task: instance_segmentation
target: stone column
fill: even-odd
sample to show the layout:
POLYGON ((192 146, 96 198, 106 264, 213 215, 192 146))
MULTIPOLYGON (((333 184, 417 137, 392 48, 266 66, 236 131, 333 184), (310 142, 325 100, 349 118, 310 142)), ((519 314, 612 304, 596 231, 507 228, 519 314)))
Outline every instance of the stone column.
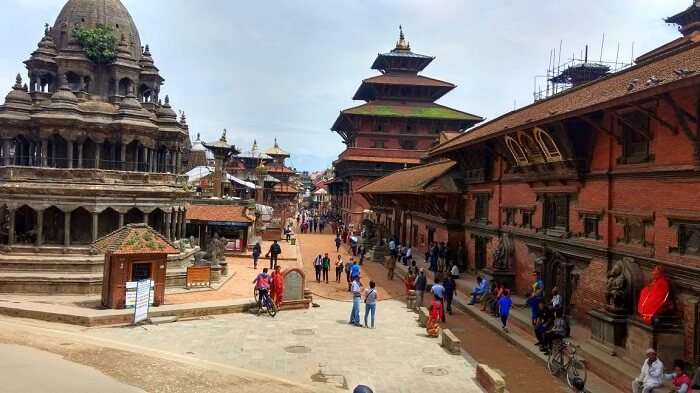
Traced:
POLYGON ((83 148, 84 144, 83 142, 79 142, 78 145, 78 158, 77 167, 79 168, 83 168, 83 148))
POLYGON ((164 213, 165 227, 165 237, 170 240, 171 238, 171 212, 166 212, 164 213))
POLYGON ((120 212, 119 213, 119 220, 118 227, 120 228, 124 226, 125 218, 125 214, 120 212))
POLYGON ((54 140, 54 143, 51 144, 51 154, 53 161, 52 159, 51 167, 55 168, 58 166, 57 163, 56 148, 56 144, 54 140))
POLYGON ((69 248, 70 244, 71 232, 70 228, 71 226, 71 212, 65 212, 64 215, 64 246, 69 248))
POLYGON ((170 230, 171 236, 170 240, 176 240, 177 235, 176 231, 177 223, 178 216, 177 218, 178 212, 173 212, 171 218, 171 226, 170 230))
POLYGON ((176 154, 175 173, 179 174, 181 170, 181 161, 182 155, 181 157, 181 152, 178 150, 176 153, 176 154))
POLYGON ((8 139, 4 139, 2 147, 3 151, 3 165, 5 166, 9 166, 10 164, 10 142, 12 142, 8 139))
POLYGON ((186 236, 186 210, 183 210, 182 213, 182 217, 180 233, 181 233, 181 238, 185 238, 186 236))
POLYGON ((165 156, 163 172, 168 172, 168 167, 170 163, 171 158, 170 157, 170 152, 168 149, 165 154, 165 156))
POLYGON ((144 219, 144 224, 148 225, 149 221, 149 217, 150 213, 146 212, 143 213, 144 219))
POLYGON ((182 211, 178 211, 177 214, 177 220, 175 228, 176 238, 176 239, 180 239, 183 237, 181 231, 183 216, 182 211))
POLYGON ((43 225, 44 211, 45 210, 41 209, 40 210, 36 210, 37 219, 36 226, 36 231, 37 235, 36 242, 36 246, 38 247, 42 246, 43 242, 43 225))
POLYGON ((40 154, 41 158, 40 165, 42 167, 47 167, 48 165, 48 141, 45 139, 41 139, 41 149, 40 154))
POLYGON ((137 168, 137 171, 142 172, 147 172, 147 161, 148 163, 147 156, 147 148, 143 145, 141 145, 141 152, 142 156, 143 164, 142 166, 137 168))
POLYGON ((93 212, 92 215, 92 242, 94 243, 98 238, 98 233, 99 215, 97 212, 93 212))
POLYGON ((67 141, 67 168, 72 169, 73 167, 73 155, 74 145, 73 141, 67 141))
POLYGON ((13 208, 8 208, 9 215, 8 232, 8 245, 11 246, 14 244, 15 240, 15 216, 16 210, 13 208))
POLYGON ((95 169, 99 169, 100 167, 101 156, 102 144, 100 143, 96 143, 95 146, 96 146, 95 153, 95 169))
POLYGON ((123 143, 121 143, 120 146, 120 160, 121 162, 119 167, 120 167, 122 171, 123 171, 127 170, 126 163, 126 145, 123 143))

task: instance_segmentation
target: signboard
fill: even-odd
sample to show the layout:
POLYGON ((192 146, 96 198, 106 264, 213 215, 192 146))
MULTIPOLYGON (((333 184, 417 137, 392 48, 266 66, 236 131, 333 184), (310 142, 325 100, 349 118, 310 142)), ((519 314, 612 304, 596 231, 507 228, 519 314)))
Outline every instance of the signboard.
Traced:
MULTIPOLYGON (((136 302, 136 295, 138 282, 133 281, 126 283, 125 304, 125 309, 134 309, 136 302)), ((155 296, 155 283, 151 279, 151 285, 150 294, 149 305, 153 305, 155 296)))
POLYGON ((149 303, 151 296, 151 280, 142 280, 138 281, 136 289, 136 301, 134 309, 134 325, 140 322, 148 319, 149 303))
POLYGON ((187 269, 186 286, 187 288, 196 287, 210 287, 211 266, 189 266, 187 269))
POLYGON ((303 273, 297 270, 291 270, 286 272, 284 276, 284 290, 283 297, 284 301, 294 301, 303 299, 304 289, 304 278, 303 273))

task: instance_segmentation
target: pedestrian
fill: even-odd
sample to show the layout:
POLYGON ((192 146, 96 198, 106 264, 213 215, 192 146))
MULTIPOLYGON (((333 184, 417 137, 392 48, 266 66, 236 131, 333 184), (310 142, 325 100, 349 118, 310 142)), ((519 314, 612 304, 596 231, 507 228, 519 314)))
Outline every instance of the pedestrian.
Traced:
POLYGON ((335 240, 336 252, 339 252, 339 249, 341 245, 341 240, 340 236, 336 236, 335 240))
POLYGON ((438 271, 438 264, 439 250, 438 246, 435 242, 430 252, 430 269, 433 273, 438 271))
POLYGON ((452 316, 452 307, 451 307, 454 296, 456 289, 456 282, 452 276, 449 276, 444 279, 443 286, 445 290, 445 295, 446 311, 452 316))
POLYGON ((551 308, 554 312, 557 312, 558 310, 562 310, 562 297, 560 293, 559 295, 559 290, 556 286, 552 289, 551 308))
POLYGON ((395 259, 397 256, 398 251, 397 250, 397 246, 395 240, 392 238, 391 238, 388 244, 389 252, 390 252, 390 256, 395 259))
POLYGON ((352 393, 374 393, 372 389, 369 387, 365 385, 359 385, 355 387, 352 393))
POLYGON ((534 296, 529 292, 526 295, 526 301, 525 305, 529 308, 531 316, 531 323, 534 329, 536 325, 539 314, 539 307, 540 299, 534 296))
POLYGON ((460 271, 458 266, 456 265, 458 264, 452 264, 450 271, 450 274, 454 280, 458 279, 459 277, 460 271))
POLYGON ((277 240, 274 240, 267 253, 266 256, 270 258, 270 270, 271 270, 277 265, 278 261, 278 255, 281 254, 281 247, 278 243, 277 240))
POLYGON ((361 275, 361 270, 359 265, 357 261, 356 260, 352 260, 351 273, 350 271, 351 280, 360 279, 361 275))
POLYGON ((544 333, 545 351, 545 355, 549 355, 552 351, 553 343, 556 341, 560 342, 562 340, 567 336, 567 326, 566 321, 560 309, 559 311, 554 313, 555 317, 554 321, 552 323, 551 328, 544 333))
POLYGON ((416 308, 419 308, 423 306, 423 299, 424 295, 427 285, 427 280, 424 269, 421 268, 414 282, 414 286, 416 295, 416 308))
POLYGON ((331 262, 327 252, 325 254, 322 260, 322 274, 323 272, 322 278, 325 282, 327 285, 329 281, 329 271, 331 262))
POLYGON ((663 370, 664 368, 662 361, 658 359, 656 351, 652 347, 646 351, 647 358, 644 362, 641 368, 640 374, 632 383, 632 389, 633 393, 651 393, 656 388, 662 385, 663 370))
POLYGON ((341 282, 341 278, 344 267, 343 261, 341 255, 338 255, 335 263, 336 273, 336 282, 339 283, 341 282))
POLYGON ((369 281, 369 288, 365 290, 365 307, 364 324, 365 328, 369 328, 368 323, 368 317, 371 313, 371 328, 374 329, 375 325, 375 316, 376 310, 377 294, 375 288, 377 284, 373 281, 369 281))
POLYGON ((360 310, 361 290, 361 286, 359 282, 359 278, 352 281, 351 286, 351 290, 353 297, 353 304, 350 319, 350 324, 356 326, 361 327, 359 314, 360 310))
POLYGON ((366 249, 365 246, 361 245, 358 249, 359 260, 359 264, 362 265, 364 261, 366 253, 366 249))
POLYGON ((439 323, 444 317, 444 312, 443 308, 442 303, 437 297, 433 297, 433 300, 430 308, 430 312, 428 320, 426 323, 426 329, 428 337, 438 337, 440 328, 439 323))
POLYGON ((446 263, 447 257, 447 247, 445 243, 446 242, 441 242, 438 251, 438 271, 441 272, 445 272, 447 269, 446 263))
POLYGON ((483 279, 478 275, 476 279, 477 281, 477 287, 473 289, 472 294, 471 292, 472 300, 467 304, 474 305, 478 300, 489 292, 489 288, 487 280, 483 279))
POLYGON ((284 231, 285 238, 287 243, 289 243, 291 236, 291 226, 289 226, 285 228, 284 231))
POLYGON ((323 263, 323 258, 321 254, 318 254, 316 258, 314 260, 313 264, 315 272, 316 281, 319 283, 321 282, 321 274, 323 263))
POLYGON ((406 291, 406 295, 408 295, 410 290, 415 290, 415 285, 414 287, 416 276, 413 271, 409 268, 409 269, 404 279, 404 283, 406 291))
POLYGON ((433 285, 431 289, 431 293, 433 294, 435 298, 439 299, 443 309, 442 316, 442 322, 445 322, 445 315, 444 311, 445 307, 445 290, 444 286, 440 283, 439 279, 436 278, 433 285))
POLYGON ((544 302, 540 301, 538 304, 539 309, 537 321, 535 325, 535 335, 537 339, 537 343, 540 347, 540 351, 546 352, 546 348, 544 335, 551 327, 553 323, 554 319, 553 313, 551 311, 544 302))
POLYGON ((275 304, 278 308, 282 305, 284 289, 284 280, 283 275, 280 271, 280 266, 276 265, 273 272, 271 276, 271 296, 275 304))
POLYGON ((388 280, 393 280, 396 264, 396 260, 394 257, 390 257, 386 259, 387 265, 387 276, 388 280))
POLYGON ((499 314, 502 324, 502 328, 504 332, 508 333, 507 323, 511 307, 512 307, 512 300, 510 296, 510 291, 506 288, 501 297, 498 301, 498 310, 499 314))
POLYGON ((671 380, 674 388, 673 393, 690 393, 692 385, 691 384, 691 379, 686 370, 686 363, 682 359, 678 359, 674 361, 673 372, 664 374, 663 379, 667 380, 671 380))
POLYGON ((532 273, 534 280, 533 284, 532 285, 532 295, 540 298, 544 298, 543 297, 544 284, 541 278, 539 273, 535 271, 535 272, 532 273))
POLYGON ((350 293, 351 289, 351 284, 352 282, 351 277, 351 273, 352 265, 354 264, 354 260, 351 256, 349 260, 345 265, 344 270, 346 275, 346 279, 348 286, 348 290, 350 293))
POLYGON ((252 255, 254 265, 254 269, 257 269, 257 266, 259 258, 262 252, 261 246, 259 241, 253 246, 252 255))

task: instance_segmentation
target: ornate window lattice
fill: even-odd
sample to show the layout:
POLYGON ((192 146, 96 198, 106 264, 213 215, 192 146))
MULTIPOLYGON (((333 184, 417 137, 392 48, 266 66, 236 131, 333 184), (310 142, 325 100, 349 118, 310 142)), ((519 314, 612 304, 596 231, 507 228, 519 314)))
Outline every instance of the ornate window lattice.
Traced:
POLYGON ((521 145, 513 138, 509 136, 505 136, 505 142, 515 161, 517 165, 521 166, 522 165, 528 165, 529 161, 525 152, 521 145))
POLYGON ((489 208, 489 204, 490 194, 477 194, 475 197, 475 213, 474 218, 476 221, 487 222, 488 220, 489 208))
POLYGON ((569 195, 565 194, 549 194, 544 196, 543 222, 546 229, 550 229, 568 231, 569 215, 569 195))
POLYGON ((682 255, 689 255, 700 256, 700 222, 696 223, 678 223, 678 252, 682 255))
POLYGON ((559 150, 554 140, 549 133, 544 130, 540 128, 535 128, 533 132, 536 141, 537 141, 545 155, 546 161, 559 161, 562 159, 562 155, 559 150))

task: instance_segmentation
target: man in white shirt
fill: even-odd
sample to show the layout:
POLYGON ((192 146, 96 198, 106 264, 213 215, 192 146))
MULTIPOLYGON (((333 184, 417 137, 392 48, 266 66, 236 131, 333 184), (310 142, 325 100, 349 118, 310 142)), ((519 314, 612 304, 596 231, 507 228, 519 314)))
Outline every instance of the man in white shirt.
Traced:
POLYGON ((632 393, 649 393, 653 391, 653 389, 662 385, 663 372, 664 368, 662 361, 657 358, 657 354, 655 350, 650 348, 646 351, 647 357, 642 366, 640 374, 632 383, 632 393))
POLYGON ((411 245, 408 245, 405 252, 405 257, 403 263, 404 265, 408 265, 410 262, 412 258, 412 249, 411 245))

